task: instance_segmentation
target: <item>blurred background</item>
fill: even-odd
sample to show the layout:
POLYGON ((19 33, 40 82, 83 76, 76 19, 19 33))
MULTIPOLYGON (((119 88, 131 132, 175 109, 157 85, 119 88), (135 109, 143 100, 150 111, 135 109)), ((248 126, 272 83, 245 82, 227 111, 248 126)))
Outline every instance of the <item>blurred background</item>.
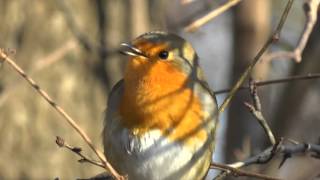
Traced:
MULTIPOLYGON (((123 56, 118 53, 119 44, 128 41, 145 32, 153 30, 163 30, 177 33, 192 43, 201 59, 200 64, 204 69, 211 88, 217 90, 230 87, 262 46, 279 20, 287 0, 245 0, 192 33, 182 30, 190 23, 223 4, 227 0, 171 0, 161 0, 157 1, 147 0, 119 0, 115 1, 99 0, 65 0, 0 0, 0 47, 15 49, 16 53, 10 55, 30 76, 70 114, 89 135, 97 146, 102 149, 101 137, 103 118, 108 93, 114 84, 121 79, 126 62, 123 56)), ((70 145, 82 147, 89 157, 95 157, 77 133, 14 71, 5 62, 0 69, 0 179, 70 179, 90 177, 104 171, 89 164, 80 164, 76 155, 64 149, 59 149, 55 143, 55 136, 62 136, 70 145)), ((290 138, 302 142, 318 143, 320 135, 320 80, 306 80, 297 82, 258 88, 264 114, 276 136, 290 138)), ((246 158, 261 151, 270 145, 262 129, 243 104, 244 101, 251 101, 248 91, 241 91, 237 95, 230 107, 222 116, 215 156, 216 161, 229 163, 246 158)), ((320 72, 320 31, 317 23, 304 52, 301 64, 287 59, 277 59, 258 63, 252 75, 257 81, 284 77, 292 75, 320 72)), ((320 161, 303 155, 291 158, 279 169, 280 156, 266 165, 252 166, 246 169, 288 179, 315 179, 319 175, 320 161)), ((269 51, 290 50, 295 47, 306 20, 303 9, 303 1, 295 1, 281 35, 280 42, 272 46, 269 51)), ((217 96, 220 103, 226 96, 222 94, 217 96)))

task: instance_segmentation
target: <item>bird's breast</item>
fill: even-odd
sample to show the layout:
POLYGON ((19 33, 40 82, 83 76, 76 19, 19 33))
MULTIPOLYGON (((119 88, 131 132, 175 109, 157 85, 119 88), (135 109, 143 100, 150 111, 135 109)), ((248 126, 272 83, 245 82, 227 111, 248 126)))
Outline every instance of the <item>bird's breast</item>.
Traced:
POLYGON ((178 70, 172 69, 164 64, 155 64, 147 70, 149 72, 144 72, 138 76, 137 75, 128 77, 124 79, 124 93, 120 104, 119 113, 122 118, 122 124, 127 128, 132 130, 135 134, 140 135, 152 129, 157 129, 161 131, 163 135, 174 141, 179 141, 191 144, 199 140, 203 141, 207 138, 207 134, 203 128, 204 124, 203 110, 199 99, 195 94, 192 87, 188 86, 189 80, 187 76, 178 70))

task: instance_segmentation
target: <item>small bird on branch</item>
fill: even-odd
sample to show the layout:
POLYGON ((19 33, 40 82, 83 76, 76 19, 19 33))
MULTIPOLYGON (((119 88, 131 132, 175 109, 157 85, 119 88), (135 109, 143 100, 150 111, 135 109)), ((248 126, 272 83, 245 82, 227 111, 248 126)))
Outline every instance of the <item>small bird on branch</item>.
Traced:
POLYGON ((123 79, 114 86, 109 96, 103 135, 104 148, 107 159, 120 174, 127 175, 130 180, 137 180, 146 179, 150 180, 175 179, 186 179, 199 180, 205 177, 209 168, 214 147, 215 125, 218 111, 215 96, 209 88, 199 64, 197 55, 190 43, 176 35, 163 32, 150 32, 140 36, 131 42, 121 44, 125 48, 120 52, 128 56, 128 62, 123 79))

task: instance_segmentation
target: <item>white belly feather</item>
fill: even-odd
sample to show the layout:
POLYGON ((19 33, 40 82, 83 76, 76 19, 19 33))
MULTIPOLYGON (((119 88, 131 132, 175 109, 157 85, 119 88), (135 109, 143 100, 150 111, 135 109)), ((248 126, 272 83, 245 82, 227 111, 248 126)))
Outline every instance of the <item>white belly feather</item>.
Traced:
POLYGON ((208 150, 208 143, 200 142, 198 143, 192 148, 184 146, 183 143, 177 142, 171 142, 162 136, 160 130, 152 130, 139 137, 132 134, 126 129, 120 128, 118 122, 114 121, 108 123, 109 127, 105 129, 104 134, 105 152, 107 155, 107 159, 114 165, 116 169, 123 173, 127 173, 129 180, 150 180, 175 179, 173 180, 182 179, 191 180, 196 179, 200 179, 208 164, 206 161, 210 162, 210 153, 208 150))

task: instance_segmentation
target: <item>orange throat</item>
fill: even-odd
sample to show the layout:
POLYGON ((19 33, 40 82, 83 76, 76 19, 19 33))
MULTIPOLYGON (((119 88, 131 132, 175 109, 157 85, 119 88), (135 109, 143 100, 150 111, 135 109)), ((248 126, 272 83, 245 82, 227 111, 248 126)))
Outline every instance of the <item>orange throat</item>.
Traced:
POLYGON ((153 62, 139 59, 131 59, 128 65, 124 79, 124 93, 120 105, 120 113, 122 124, 136 134, 140 135, 151 129, 159 129, 163 133, 168 135, 170 139, 178 139, 182 140, 192 135, 194 137, 202 139, 206 139, 206 134, 204 130, 199 130, 203 123, 203 115, 200 100, 193 94, 193 90, 187 86, 188 80, 189 82, 187 75, 170 63, 157 61, 153 62))

